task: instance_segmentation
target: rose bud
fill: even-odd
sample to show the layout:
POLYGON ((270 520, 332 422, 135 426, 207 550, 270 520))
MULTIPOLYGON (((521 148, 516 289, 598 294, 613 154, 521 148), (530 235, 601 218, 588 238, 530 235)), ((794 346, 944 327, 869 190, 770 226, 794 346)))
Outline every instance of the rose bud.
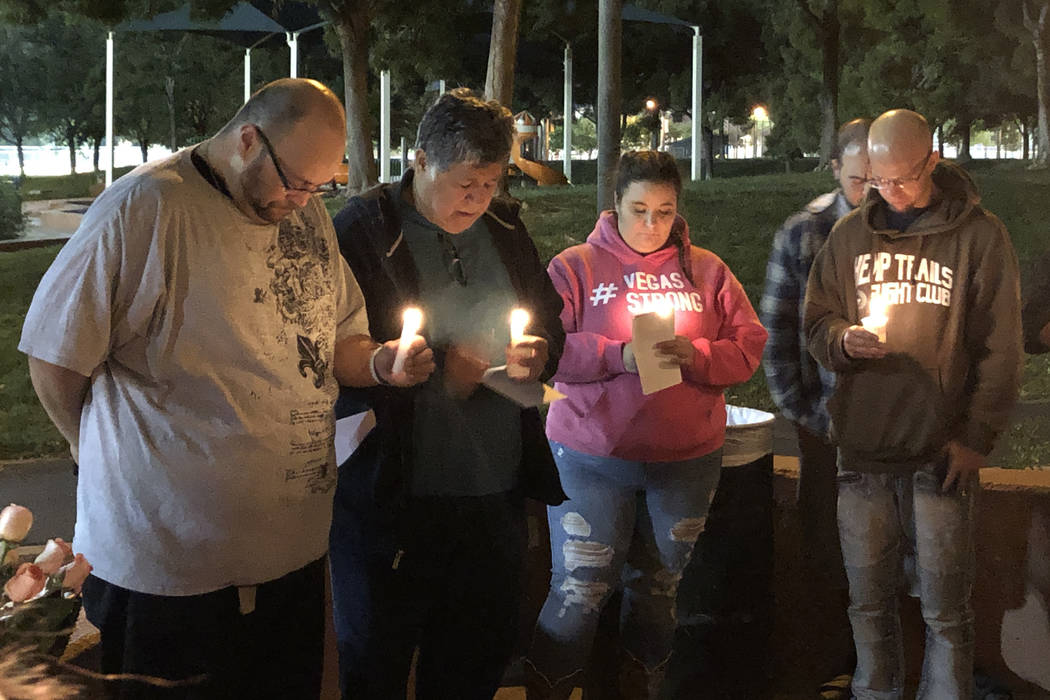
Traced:
POLYGON ((71 546, 59 537, 48 541, 44 549, 35 559, 34 563, 38 565, 45 574, 50 575, 54 574, 65 564, 73 559, 73 551, 71 546))
POLYGON ((6 540, 10 542, 20 542, 24 539, 31 527, 33 522, 32 512, 28 509, 11 503, 0 512, 0 539, 6 540))
POLYGON ((17 548, 8 549, 1 566, 9 566, 13 569, 16 569, 21 562, 17 548))
POLYGON ((23 563, 12 578, 8 580, 4 588, 4 592, 11 601, 21 602, 31 599, 43 590, 48 577, 36 564, 23 563))
POLYGON ((59 570, 59 574, 62 575, 62 588, 65 590, 71 590, 75 593, 79 594, 84 581, 93 568, 84 556, 85 555, 77 553, 73 561, 65 565, 59 570))

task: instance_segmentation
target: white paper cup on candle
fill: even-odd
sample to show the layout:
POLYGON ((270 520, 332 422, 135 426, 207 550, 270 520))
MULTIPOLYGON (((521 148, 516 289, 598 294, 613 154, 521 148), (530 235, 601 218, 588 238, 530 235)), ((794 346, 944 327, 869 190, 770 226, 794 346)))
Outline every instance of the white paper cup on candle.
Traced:
POLYGON ((880 343, 886 343, 886 331, 888 320, 886 316, 867 316, 861 319, 861 324, 864 329, 876 335, 880 343))
POLYGON ((397 352, 394 361, 392 369, 393 374, 401 373, 404 369, 404 364, 406 360, 408 351, 413 342, 418 335, 418 332, 422 325, 422 313, 420 309, 413 307, 407 307, 403 313, 403 327, 397 352))
POLYGON ((872 294, 869 300, 868 309, 868 315, 861 319, 861 324, 864 329, 876 335, 880 343, 885 343, 887 338, 886 332, 888 321, 885 301, 877 294, 872 294))
POLYGON ((530 372, 528 368, 520 364, 518 360, 530 358, 535 351, 531 348, 518 348, 519 345, 534 338, 534 336, 526 335, 525 330, 530 321, 530 315, 525 309, 515 308, 510 315, 510 326, 511 346, 507 354, 507 375, 518 379, 527 377, 530 372))

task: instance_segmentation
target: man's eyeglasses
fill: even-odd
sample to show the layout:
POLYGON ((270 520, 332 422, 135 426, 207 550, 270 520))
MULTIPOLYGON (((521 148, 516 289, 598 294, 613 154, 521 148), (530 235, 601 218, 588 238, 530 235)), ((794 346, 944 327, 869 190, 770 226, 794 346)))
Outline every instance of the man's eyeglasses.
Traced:
POLYGON ((332 181, 327 182, 320 185, 308 187, 293 187, 289 182, 278 161, 277 157, 270 141, 259 126, 253 125, 260 138, 269 157, 281 182, 286 194, 316 194, 324 190, 330 186, 332 181))
POLYGON ((919 170, 918 174, 912 177, 885 178, 877 177, 872 177, 867 180, 867 184, 874 188, 879 190, 900 189, 921 179, 922 175, 929 160, 932 155, 932 148, 922 161, 919 170))
POLYGON ((448 268, 449 273, 459 285, 466 286, 467 282, 467 275, 462 261, 456 248, 449 235, 439 231, 438 237, 442 247, 443 256, 448 268))

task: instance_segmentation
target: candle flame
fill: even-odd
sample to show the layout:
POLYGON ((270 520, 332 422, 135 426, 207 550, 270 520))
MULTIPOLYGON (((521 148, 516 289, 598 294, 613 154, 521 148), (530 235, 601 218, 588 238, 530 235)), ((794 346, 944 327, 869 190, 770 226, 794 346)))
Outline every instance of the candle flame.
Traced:
POLYGON ((672 316, 674 310, 672 304, 665 299, 665 300, 655 302, 652 307, 653 311, 662 318, 668 318, 672 316))
POLYGON ((512 344, 518 344, 524 340, 525 330, 530 321, 530 314, 525 309, 515 308, 510 315, 510 331, 512 344))
POLYGON ((881 296, 882 295, 872 294, 869 300, 868 315, 874 317, 881 318, 885 318, 886 316, 887 305, 881 296))
POLYGON ((416 335, 421 327, 423 318, 421 309, 414 307, 407 307, 403 313, 403 325, 402 338, 410 338, 416 335))

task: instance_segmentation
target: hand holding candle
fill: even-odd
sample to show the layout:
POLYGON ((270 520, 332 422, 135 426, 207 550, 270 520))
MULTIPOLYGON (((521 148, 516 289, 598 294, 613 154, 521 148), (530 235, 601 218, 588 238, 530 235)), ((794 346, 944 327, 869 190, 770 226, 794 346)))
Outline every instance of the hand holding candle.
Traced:
POLYGON ((886 330, 888 319, 886 315, 886 306, 883 300, 877 295, 872 295, 868 307, 868 315, 861 320, 861 325, 850 326, 845 332, 842 339, 842 349, 849 358, 860 359, 878 359, 886 356, 887 350, 885 343, 887 337, 886 330))
POLYGON ((872 294, 869 301, 868 310, 868 315, 861 319, 861 323, 862 327, 878 337, 879 342, 885 343, 887 339, 886 330, 888 319, 886 315, 886 305, 880 295, 872 294))
POLYGON ((413 307, 407 307, 403 313, 403 327, 392 369, 392 373, 396 375, 404 371, 404 365, 410 347, 417 337, 422 324, 422 313, 420 309, 413 307))
POLYGON ((511 340, 506 352, 507 363, 506 370, 509 377, 521 382, 533 381, 538 380, 548 359, 546 339, 526 334, 525 331, 531 319, 529 313, 525 309, 517 308, 510 313, 510 332, 511 340))

